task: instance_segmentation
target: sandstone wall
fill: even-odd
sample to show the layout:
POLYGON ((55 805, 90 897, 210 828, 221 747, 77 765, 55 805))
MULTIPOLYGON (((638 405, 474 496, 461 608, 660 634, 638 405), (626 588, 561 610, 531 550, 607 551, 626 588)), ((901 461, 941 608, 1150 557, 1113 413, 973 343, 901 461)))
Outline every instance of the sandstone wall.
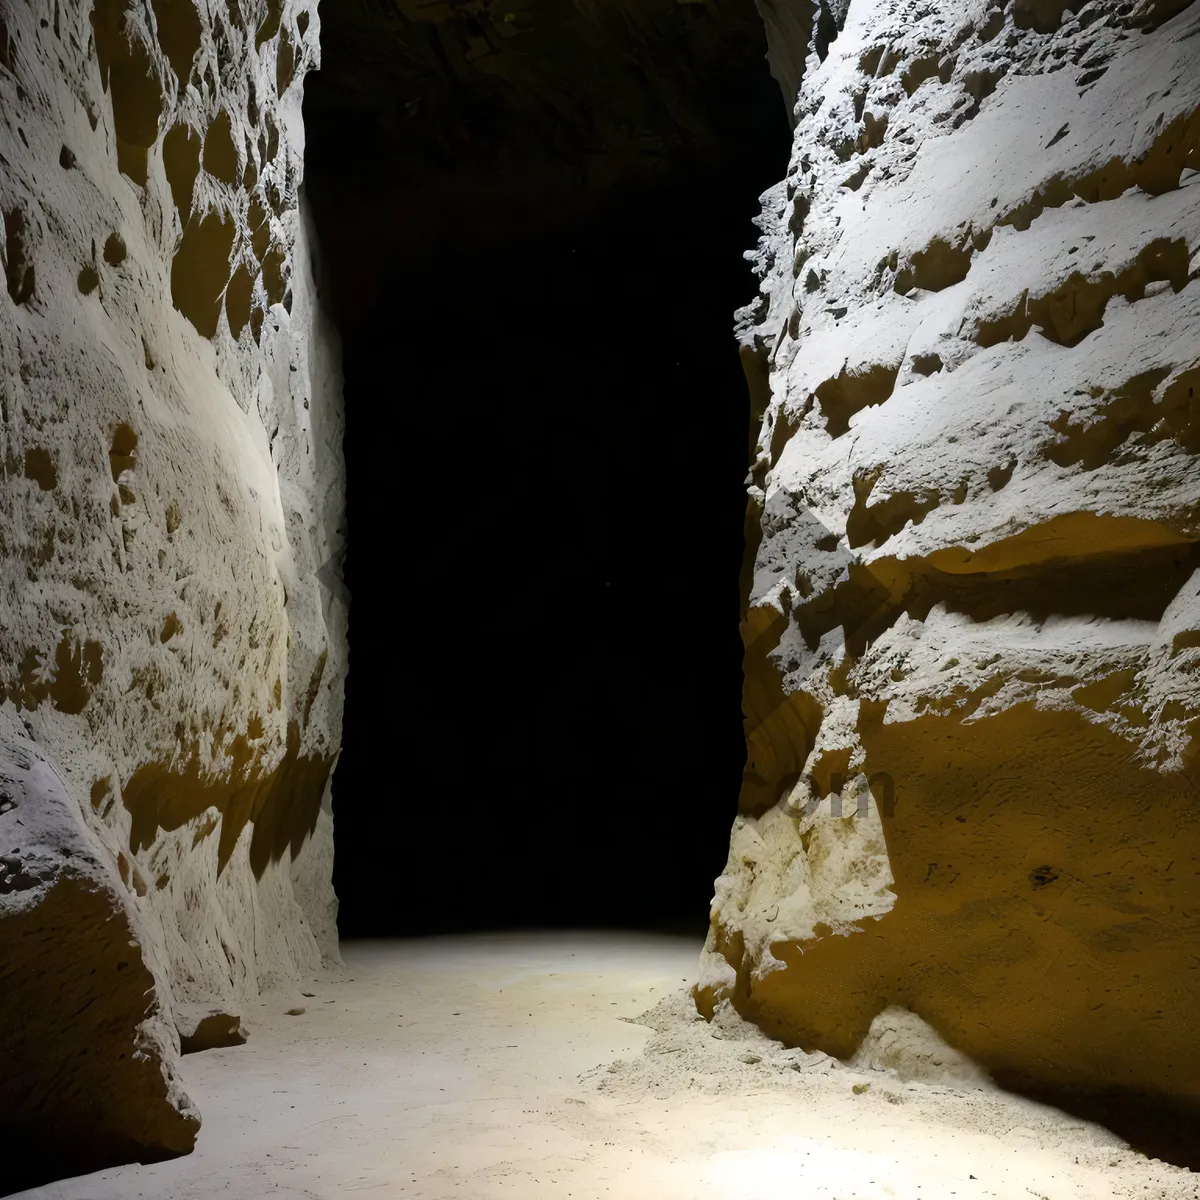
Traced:
POLYGON ((329 777, 339 747, 346 611, 339 570, 343 530, 338 351, 319 314, 298 193, 302 168, 301 79, 316 62, 318 26, 314 3, 280 0, 0 0, 0 249, 6 286, 0 297, 0 770, 0 1126, 22 1151, 55 1144, 50 1173, 189 1149, 199 1120, 173 1079, 179 1032, 209 1007, 233 1013, 262 989, 285 985, 336 954, 329 777))
MULTIPOLYGON (((1099 1101, 1172 1118, 1200 1113, 1200 1053, 1190 1023, 1200 1000, 1200 245, 1200 7, 1192 3, 851 0, 840 35, 808 58, 787 178, 763 197, 759 299, 738 316, 758 432, 750 478, 745 612, 747 769, 727 867, 718 880, 697 1002, 707 1012, 724 997, 772 1033, 849 1057, 887 1006, 909 1008, 1000 1080, 1086 1109, 1099 1101)), ((775 57, 805 61, 804 48, 781 46, 775 57)))

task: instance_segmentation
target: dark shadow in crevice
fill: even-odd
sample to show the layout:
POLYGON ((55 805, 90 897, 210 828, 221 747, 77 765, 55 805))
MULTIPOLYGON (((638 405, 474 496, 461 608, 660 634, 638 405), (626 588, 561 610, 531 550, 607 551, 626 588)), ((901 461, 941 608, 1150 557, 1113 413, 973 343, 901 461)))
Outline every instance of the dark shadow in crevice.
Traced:
POLYGON ((997 1076, 997 1082, 1003 1087, 1105 1127, 1127 1141, 1133 1150, 1152 1158, 1195 1172, 1200 1171, 1200 1107, 1187 1111, 1167 1098, 1116 1089, 1108 1093, 1088 1094, 1028 1085, 1027 1080, 997 1076))
MULTIPOLYGON (((734 814, 743 761, 738 582, 743 546, 747 390, 732 330, 732 313, 754 290, 742 253, 754 243, 757 197, 785 168, 789 133, 776 86, 762 65, 746 136, 725 146, 724 158, 678 162, 665 178, 613 192, 596 218, 499 245, 496 236, 432 257, 382 257, 372 267, 385 282, 363 318, 343 321, 349 540, 345 571, 352 599, 343 751, 334 776, 335 879, 342 936, 386 936, 500 928, 592 926, 702 929, 734 814)), ((404 219, 398 206, 379 219, 404 219)))

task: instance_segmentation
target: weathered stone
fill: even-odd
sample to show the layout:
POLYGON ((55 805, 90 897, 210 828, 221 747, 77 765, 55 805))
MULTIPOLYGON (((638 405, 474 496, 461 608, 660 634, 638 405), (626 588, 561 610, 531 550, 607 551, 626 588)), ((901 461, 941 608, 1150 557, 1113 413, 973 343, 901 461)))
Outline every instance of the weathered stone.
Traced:
POLYGON ((787 1041, 848 1059, 885 1009, 909 1009, 999 1081, 1099 1115, 1173 1156, 1200 1112, 1200 1063, 1188 1016, 1200 1003, 1197 958, 1200 834, 1200 357, 1200 7, 1145 6, 1144 20, 1112 6, 911 4, 904 0, 852 0, 843 31, 803 80, 788 178, 763 196, 759 300, 739 315, 739 335, 763 416, 749 482, 752 533, 744 618, 748 768, 728 864, 717 885, 698 1004, 708 1014, 723 1000, 787 1041))
POLYGON ((56 784, 27 789, 20 812, 0 815, 9 887, 0 898, 5 1054, 0 1086, 0 1128, 27 1146, 60 1146, 46 1172, 187 1151, 197 1116, 171 1082, 187 1005, 238 1012, 263 989, 290 985, 336 955, 329 778, 340 742, 345 616, 339 569, 343 535, 340 391, 335 344, 318 311, 298 193, 303 149, 300 81, 317 60, 318 20, 308 0, 98 0, 89 4, 0 2, 0 197, 6 289, 0 297, 0 717, 33 746, 20 751, 56 784), (27 832, 31 818, 62 854, 43 870, 27 832))
POLYGON ((6 1151, 5 1191, 121 1160, 148 1161, 192 1149, 200 1118, 176 1081, 174 1065, 178 1044, 163 1004, 163 965, 137 937, 141 916, 98 839, 86 827, 78 808, 41 752, 8 713, 0 712, 0 1018, 4 1031, 0 1068, 0 1143, 6 1151))
POLYGON ((176 1028, 179 1034, 182 1054, 189 1054, 217 1048, 224 1048, 245 1044, 248 1036, 243 1026, 240 1015, 217 1008, 201 1005, 176 1004, 174 1013, 176 1028))

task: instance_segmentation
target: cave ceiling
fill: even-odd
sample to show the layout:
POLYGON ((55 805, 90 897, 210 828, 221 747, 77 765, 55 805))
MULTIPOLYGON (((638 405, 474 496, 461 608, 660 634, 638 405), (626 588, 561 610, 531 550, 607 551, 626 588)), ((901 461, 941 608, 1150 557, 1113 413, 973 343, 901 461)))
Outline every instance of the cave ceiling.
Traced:
POLYGON ((308 185, 339 311, 361 308, 384 285, 379 264, 502 245, 574 231, 621 195, 637 192, 696 164, 719 164, 745 134, 746 97, 779 94, 767 75, 763 27, 752 0, 448 0, 339 0, 321 6, 323 66, 307 83, 308 185))

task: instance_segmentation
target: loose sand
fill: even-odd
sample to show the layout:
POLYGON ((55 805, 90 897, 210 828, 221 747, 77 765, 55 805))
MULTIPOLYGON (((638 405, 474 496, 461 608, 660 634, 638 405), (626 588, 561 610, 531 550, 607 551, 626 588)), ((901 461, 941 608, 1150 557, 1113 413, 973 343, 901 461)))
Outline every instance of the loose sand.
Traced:
POLYGON ((695 976, 699 945, 689 939, 613 934, 552 934, 348 944, 344 975, 313 980, 307 996, 273 996, 247 1017, 249 1043, 184 1058, 184 1083, 205 1117, 195 1154, 168 1163, 120 1168, 21 1194, 50 1200, 333 1198, 360 1193, 401 1197, 567 1197, 642 1200, 991 1197, 1090 1200, 1200 1197, 1200 1176, 1134 1154, 1110 1133, 1058 1112, 971 1082, 905 1082, 887 1071, 854 1068, 780 1047, 724 1011, 712 1025, 696 1019, 683 989, 695 976))

